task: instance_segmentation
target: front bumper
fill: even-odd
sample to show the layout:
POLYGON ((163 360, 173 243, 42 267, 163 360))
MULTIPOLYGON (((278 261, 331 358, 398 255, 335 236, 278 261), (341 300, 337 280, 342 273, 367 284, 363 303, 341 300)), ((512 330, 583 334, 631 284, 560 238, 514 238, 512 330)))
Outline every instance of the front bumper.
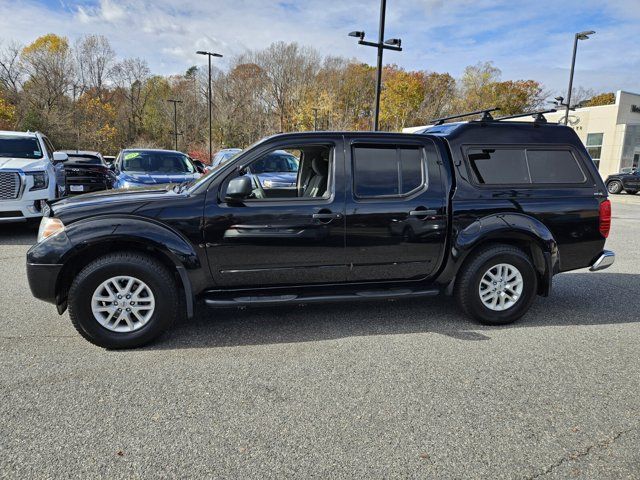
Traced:
POLYGON ((615 258, 615 253, 611 251, 605 250, 594 260, 595 261, 591 264, 590 271, 597 271, 605 269, 609 267, 614 264, 615 258))
POLYGON ((45 264, 27 263, 26 267, 28 282, 33 296, 44 301, 55 304, 57 303, 56 294, 56 287, 58 276, 62 268, 62 264, 45 264))
MULTIPOLYGON (((38 198, 30 199, 22 198, 24 199, 8 200, 0 200, 0 223, 7 222, 21 222, 31 218, 37 218, 42 217, 42 209, 47 199, 48 198, 38 198)), ((46 191, 44 193, 46 196, 46 191)))

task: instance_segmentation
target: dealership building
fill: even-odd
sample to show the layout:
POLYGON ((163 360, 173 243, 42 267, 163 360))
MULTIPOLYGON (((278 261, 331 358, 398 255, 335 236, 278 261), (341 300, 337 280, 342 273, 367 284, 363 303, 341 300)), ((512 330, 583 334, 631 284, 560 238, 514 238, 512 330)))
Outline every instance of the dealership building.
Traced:
MULTIPOLYGON (((603 178, 627 168, 637 168, 640 164, 640 94, 621 91, 616 91, 615 104, 580 108, 570 112, 568 125, 574 129, 587 148, 597 166, 603 178)), ((549 122, 564 121, 564 110, 544 115, 549 122)), ((425 127, 404 128, 404 132, 411 132, 425 127)), ((520 121, 529 119, 525 117, 520 121)))

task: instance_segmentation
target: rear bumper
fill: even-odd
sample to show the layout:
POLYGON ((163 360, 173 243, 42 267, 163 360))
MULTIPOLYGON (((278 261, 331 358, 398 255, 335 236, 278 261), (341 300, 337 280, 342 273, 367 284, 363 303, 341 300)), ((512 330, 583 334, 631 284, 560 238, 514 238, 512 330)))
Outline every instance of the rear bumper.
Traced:
POLYGON ((58 276, 62 268, 62 264, 45 264, 27 263, 26 267, 29 286, 34 297, 50 303, 56 304, 56 287, 58 276))
POLYGON ((605 269, 609 267, 614 264, 615 258, 615 253, 611 251, 605 250, 593 261, 590 267, 590 271, 597 271, 605 269))

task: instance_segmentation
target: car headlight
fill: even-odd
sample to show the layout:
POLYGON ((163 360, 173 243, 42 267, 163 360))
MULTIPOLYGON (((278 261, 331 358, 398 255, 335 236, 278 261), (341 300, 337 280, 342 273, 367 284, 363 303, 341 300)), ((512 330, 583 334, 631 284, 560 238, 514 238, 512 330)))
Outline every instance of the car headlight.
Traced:
POLYGON ((36 172, 27 173, 27 175, 31 176, 33 180, 33 186, 29 190, 31 191, 44 189, 48 187, 48 179, 49 181, 48 175, 46 171, 36 172))
POLYGON ((267 188, 272 188, 273 184, 272 180, 264 180, 263 182, 263 186, 267 188))
POLYGON ((50 217, 43 217, 41 221, 40 226, 38 232, 37 241, 38 243, 52 236, 63 232, 65 229, 64 225, 62 221, 56 218, 50 217))

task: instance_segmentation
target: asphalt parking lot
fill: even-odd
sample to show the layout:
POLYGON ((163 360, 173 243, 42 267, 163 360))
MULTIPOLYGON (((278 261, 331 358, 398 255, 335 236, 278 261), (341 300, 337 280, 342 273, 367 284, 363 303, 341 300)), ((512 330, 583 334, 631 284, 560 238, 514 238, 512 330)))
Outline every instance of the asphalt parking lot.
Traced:
POLYGON ((53 306, 32 299, 25 279, 24 256, 36 232, 23 226, 0 225, 0 476, 16 478, 102 477, 291 478, 396 477, 445 478, 640 478, 640 196, 613 196, 613 225, 608 247, 617 252, 616 265, 602 273, 576 272, 556 276, 553 297, 537 300, 531 312, 518 324, 501 328, 482 327, 465 319, 449 299, 253 310, 199 310, 195 320, 182 323, 152 346, 134 351, 106 351, 93 346, 76 334, 66 314, 58 317, 53 306))

